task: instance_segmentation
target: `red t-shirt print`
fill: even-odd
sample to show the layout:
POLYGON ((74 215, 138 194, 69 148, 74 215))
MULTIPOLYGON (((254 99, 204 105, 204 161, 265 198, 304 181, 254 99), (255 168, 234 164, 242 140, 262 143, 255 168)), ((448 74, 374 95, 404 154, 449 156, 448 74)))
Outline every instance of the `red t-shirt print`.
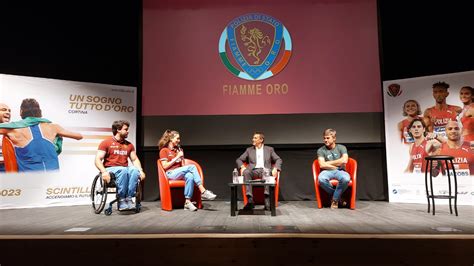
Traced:
MULTIPOLYGON (((163 148, 160 150, 159 157, 160 155, 160 160, 169 162, 170 161, 174 158, 175 158, 177 154, 176 150, 171 150, 168 148, 163 148)), ((178 160, 171 166, 167 169, 165 170, 168 171, 182 166, 181 160, 178 160)))
POLYGON ((115 138, 111 137, 101 142, 98 149, 106 152, 104 159, 104 167, 120 166, 127 167, 128 165, 128 159, 130 155, 135 149, 133 145, 129 142, 125 140, 119 143, 115 138))

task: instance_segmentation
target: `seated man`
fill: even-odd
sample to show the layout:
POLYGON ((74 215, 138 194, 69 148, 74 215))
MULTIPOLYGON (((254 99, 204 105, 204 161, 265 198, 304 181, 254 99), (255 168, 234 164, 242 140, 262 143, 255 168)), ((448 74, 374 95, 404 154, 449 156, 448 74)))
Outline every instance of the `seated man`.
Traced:
POLYGON ((95 164, 101 173, 103 179, 106 183, 110 182, 110 176, 109 172, 114 173, 116 178, 117 192, 119 199, 119 210, 123 210, 135 208, 135 202, 136 190, 139 176, 142 181, 145 177, 140 161, 137 156, 134 146, 126 140, 130 124, 128 121, 121 120, 113 122, 112 127, 113 136, 106 139, 101 142, 98 149, 95 161, 95 164), (128 166, 128 159, 129 157, 134 166, 128 166))
MULTIPOLYGON (((264 145, 264 134, 261 132, 255 132, 252 139, 253 146, 246 149, 246 150, 236 161, 237 165, 241 170, 245 183, 256 177, 263 177, 265 167, 270 170, 273 162, 275 167, 272 170, 272 175, 276 177, 277 175, 277 171, 281 171, 282 160, 276 153, 272 147, 264 145), (247 167, 244 166, 244 162, 248 163, 247 167)), ((246 191, 248 202, 244 208, 244 209, 249 210, 254 208, 254 203, 252 197, 252 187, 247 184, 246 191)), ((269 199, 269 188, 265 186, 265 209, 269 209, 270 204, 269 199)))
MULTIPOLYGON (((340 144, 336 144, 336 131, 333 129, 326 129, 323 133, 323 141, 325 145, 318 149, 317 153, 319 165, 322 170, 319 175, 319 182, 321 186, 332 198, 331 205, 331 209, 337 209, 342 194, 347 188, 350 181, 350 175, 345 170, 345 165, 348 161, 348 155, 346 147, 340 144), (339 181, 338 186, 334 189, 330 182, 331 179, 335 179, 339 181)), ((340 203, 344 205, 348 203, 342 202, 340 203)))

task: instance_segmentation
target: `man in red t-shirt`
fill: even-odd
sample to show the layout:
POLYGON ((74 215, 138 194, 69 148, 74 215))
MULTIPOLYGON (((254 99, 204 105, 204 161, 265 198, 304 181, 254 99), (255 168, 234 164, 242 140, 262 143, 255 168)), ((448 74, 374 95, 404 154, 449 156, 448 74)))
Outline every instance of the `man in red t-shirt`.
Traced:
POLYGON ((474 169, 474 154, 470 147, 470 143, 463 141, 461 137, 461 129, 457 121, 449 121, 446 126, 447 142, 442 144, 440 148, 437 150, 437 154, 442 155, 449 155, 454 157, 454 166, 456 170, 456 176, 468 176, 473 175, 474 169))
POLYGON ((95 164, 101 173, 102 177, 105 182, 110 182, 110 173, 114 173, 116 179, 117 191, 119 198, 119 210, 131 209, 135 208, 135 195, 139 176, 142 181, 145 177, 140 161, 137 156, 134 146, 126 140, 130 124, 128 121, 120 120, 113 122, 112 127, 113 136, 102 141, 99 146, 95 161, 95 164), (129 157, 133 165, 134 166, 128 166, 128 161, 129 157))
POLYGON ((462 111, 462 107, 447 104, 446 98, 447 98, 449 94, 448 90, 449 84, 442 82, 438 82, 433 85, 433 96, 436 102, 435 106, 426 109, 424 113, 424 121, 426 126, 429 132, 434 132, 438 134, 436 135, 446 136, 445 129, 447 123, 452 120, 456 120, 456 116, 462 111))
MULTIPOLYGON (((426 126, 421 118, 415 118, 408 126, 408 130, 410 137, 414 139, 414 142, 410 146, 409 152, 410 156, 410 160, 405 172, 416 173, 424 173, 426 165, 425 157, 431 155, 435 150, 441 146, 441 142, 443 141, 442 137, 430 132, 426 132, 426 126)), ((433 170, 440 170, 437 168, 433 167, 433 170)))

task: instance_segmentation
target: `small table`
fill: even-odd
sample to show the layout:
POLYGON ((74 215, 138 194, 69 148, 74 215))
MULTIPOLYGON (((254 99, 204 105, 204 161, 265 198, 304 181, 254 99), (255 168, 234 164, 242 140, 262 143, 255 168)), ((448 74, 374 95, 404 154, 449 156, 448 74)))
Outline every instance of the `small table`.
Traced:
POLYGON ((265 183, 249 182, 246 182, 242 183, 228 183, 231 189, 231 216, 236 216, 236 211, 238 210, 237 201, 237 188, 242 186, 242 185, 263 186, 263 187, 268 186, 269 188, 269 195, 271 216, 276 216, 275 199, 275 183, 265 183))
POLYGON ((458 216, 457 205, 457 182, 456 171, 453 162, 454 157, 446 155, 436 155, 430 156, 425 157, 426 162, 425 171, 425 182, 426 192, 428 203, 428 214, 430 211, 430 198, 433 206, 433 210, 432 214, 435 215, 435 198, 440 199, 449 199, 449 203, 450 213, 453 213, 452 209, 451 200, 454 199, 454 203, 455 215, 458 216), (433 166, 432 167, 433 161, 438 161, 438 163, 444 162, 446 169, 448 180, 448 189, 449 195, 434 195, 433 182, 432 172, 433 166), (454 195, 452 195, 451 181, 450 170, 454 178, 454 195), (428 182, 430 185, 430 191, 428 186, 428 182), (429 181, 428 178, 428 169, 429 171, 429 181), (451 166, 451 170, 449 164, 449 162, 451 166))

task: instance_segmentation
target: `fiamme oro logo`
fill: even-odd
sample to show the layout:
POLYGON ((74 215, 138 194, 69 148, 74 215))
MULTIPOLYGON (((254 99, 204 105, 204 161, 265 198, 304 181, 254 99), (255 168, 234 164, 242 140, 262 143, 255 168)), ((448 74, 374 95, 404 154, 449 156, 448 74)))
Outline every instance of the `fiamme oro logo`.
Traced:
POLYGON ((223 31, 219 40, 219 54, 223 63, 232 74, 242 79, 249 80, 263 80, 271 77, 281 72, 288 63, 291 56, 292 44, 289 32, 279 20, 269 15, 258 13, 249 13, 236 18, 231 21, 223 31))

